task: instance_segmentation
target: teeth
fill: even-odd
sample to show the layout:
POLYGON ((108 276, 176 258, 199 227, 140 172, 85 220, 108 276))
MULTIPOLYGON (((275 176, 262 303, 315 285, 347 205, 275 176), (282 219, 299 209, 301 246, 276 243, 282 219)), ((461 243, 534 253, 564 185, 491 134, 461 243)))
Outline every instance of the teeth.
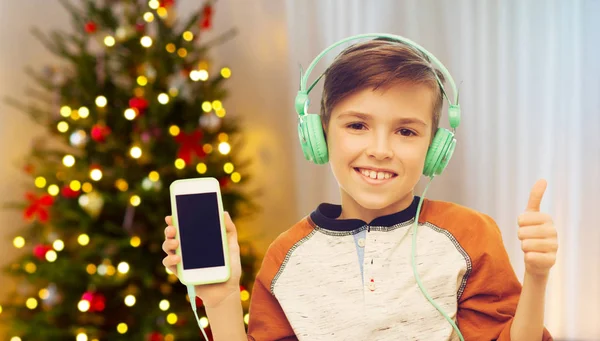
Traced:
POLYGON ((360 169, 361 174, 362 174, 367 177, 374 179, 382 180, 383 179, 387 179, 392 178, 393 174, 386 172, 378 172, 364 169, 360 169))

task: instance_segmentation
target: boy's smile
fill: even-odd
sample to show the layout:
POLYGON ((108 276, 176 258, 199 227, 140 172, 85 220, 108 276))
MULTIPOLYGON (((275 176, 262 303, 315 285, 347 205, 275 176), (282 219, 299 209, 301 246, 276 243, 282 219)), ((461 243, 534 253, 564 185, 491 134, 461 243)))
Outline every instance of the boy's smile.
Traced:
POLYGON ((413 189, 419 180, 423 170, 424 162, 431 137, 432 118, 434 101, 432 89, 425 85, 402 83, 397 83, 384 89, 365 89, 350 95, 338 103, 333 109, 327 129, 327 140, 332 171, 340 186, 342 205, 341 219, 356 218, 369 222, 379 216, 395 213, 408 207, 413 199, 413 189))
POLYGON ((397 175, 393 170, 387 169, 378 168, 362 167, 357 167, 353 169, 368 183, 375 185, 387 183, 397 176, 397 175))

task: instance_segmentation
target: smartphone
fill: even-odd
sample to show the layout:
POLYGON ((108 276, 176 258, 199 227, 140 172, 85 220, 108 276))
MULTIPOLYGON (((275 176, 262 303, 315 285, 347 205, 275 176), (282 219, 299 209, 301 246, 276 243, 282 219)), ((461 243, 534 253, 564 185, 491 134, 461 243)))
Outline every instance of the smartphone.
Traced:
POLYGON ((182 258, 177 268, 180 281, 185 285, 198 285, 225 282, 230 278, 230 263, 220 188, 218 180, 210 177, 176 180, 170 186, 170 193, 173 225, 177 230, 176 239, 181 243, 176 253, 182 258))

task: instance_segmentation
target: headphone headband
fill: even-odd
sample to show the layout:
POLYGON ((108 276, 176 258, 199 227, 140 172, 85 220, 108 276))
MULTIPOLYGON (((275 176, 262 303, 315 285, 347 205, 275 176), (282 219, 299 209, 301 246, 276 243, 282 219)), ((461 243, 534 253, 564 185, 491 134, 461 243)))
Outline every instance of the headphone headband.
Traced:
POLYGON ((367 33, 348 37, 333 44, 321 52, 311 63, 304 74, 301 72, 301 76, 300 89, 296 97, 295 106, 297 113, 302 116, 307 114, 307 108, 309 103, 308 94, 321 78, 325 74, 321 74, 307 90, 306 85, 310 74, 316 65, 324 55, 334 48, 349 41, 367 38, 387 38, 404 43, 418 50, 427 56, 441 71, 450 84, 452 88, 454 96, 454 102, 450 101, 442 84, 437 75, 434 73, 444 96, 449 101, 449 119, 451 128, 456 128, 460 122, 460 107, 458 103, 459 96, 457 88, 453 78, 445 66, 432 54, 418 44, 409 39, 396 35, 381 33, 367 33))

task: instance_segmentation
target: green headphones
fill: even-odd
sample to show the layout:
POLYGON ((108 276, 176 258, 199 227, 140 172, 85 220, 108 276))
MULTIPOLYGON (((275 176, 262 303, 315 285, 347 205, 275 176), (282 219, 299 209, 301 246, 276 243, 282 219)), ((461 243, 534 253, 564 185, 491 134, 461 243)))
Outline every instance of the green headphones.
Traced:
MULTIPOLYGON (((308 94, 321 78, 323 74, 307 89, 306 85, 311 71, 322 57, 333 48, 352 40, 367 38, 386 38, 406 44, 420 51, 428 57, 442 72, 451 85, 455 96, 454 102, 450 101, 439 78, 435 75, 443 95, 449 102, 448 114, 450 125, 454 129, 460 124, 460 107, 458 103, 458 92, 452 76, 441 62, 429 52, 414 42, 406 38, 395 35, 374 33, 357 35, 346 38, 335 43, 323 51, 315 58, 301 77, 300 89, 295 99, 295 109, 299 116, 298 133, 302 150, 306 159, 317 164, 324 164, 328 162, 328 151, 325 139, 320 116, 316 114, 307 114, 309 103, 308 94)), ((429 177, 441 174, 446 167, 455 149, 456 141, 453 132, 439 127, 430 145, 426 156, 423 174, 429 177)))

